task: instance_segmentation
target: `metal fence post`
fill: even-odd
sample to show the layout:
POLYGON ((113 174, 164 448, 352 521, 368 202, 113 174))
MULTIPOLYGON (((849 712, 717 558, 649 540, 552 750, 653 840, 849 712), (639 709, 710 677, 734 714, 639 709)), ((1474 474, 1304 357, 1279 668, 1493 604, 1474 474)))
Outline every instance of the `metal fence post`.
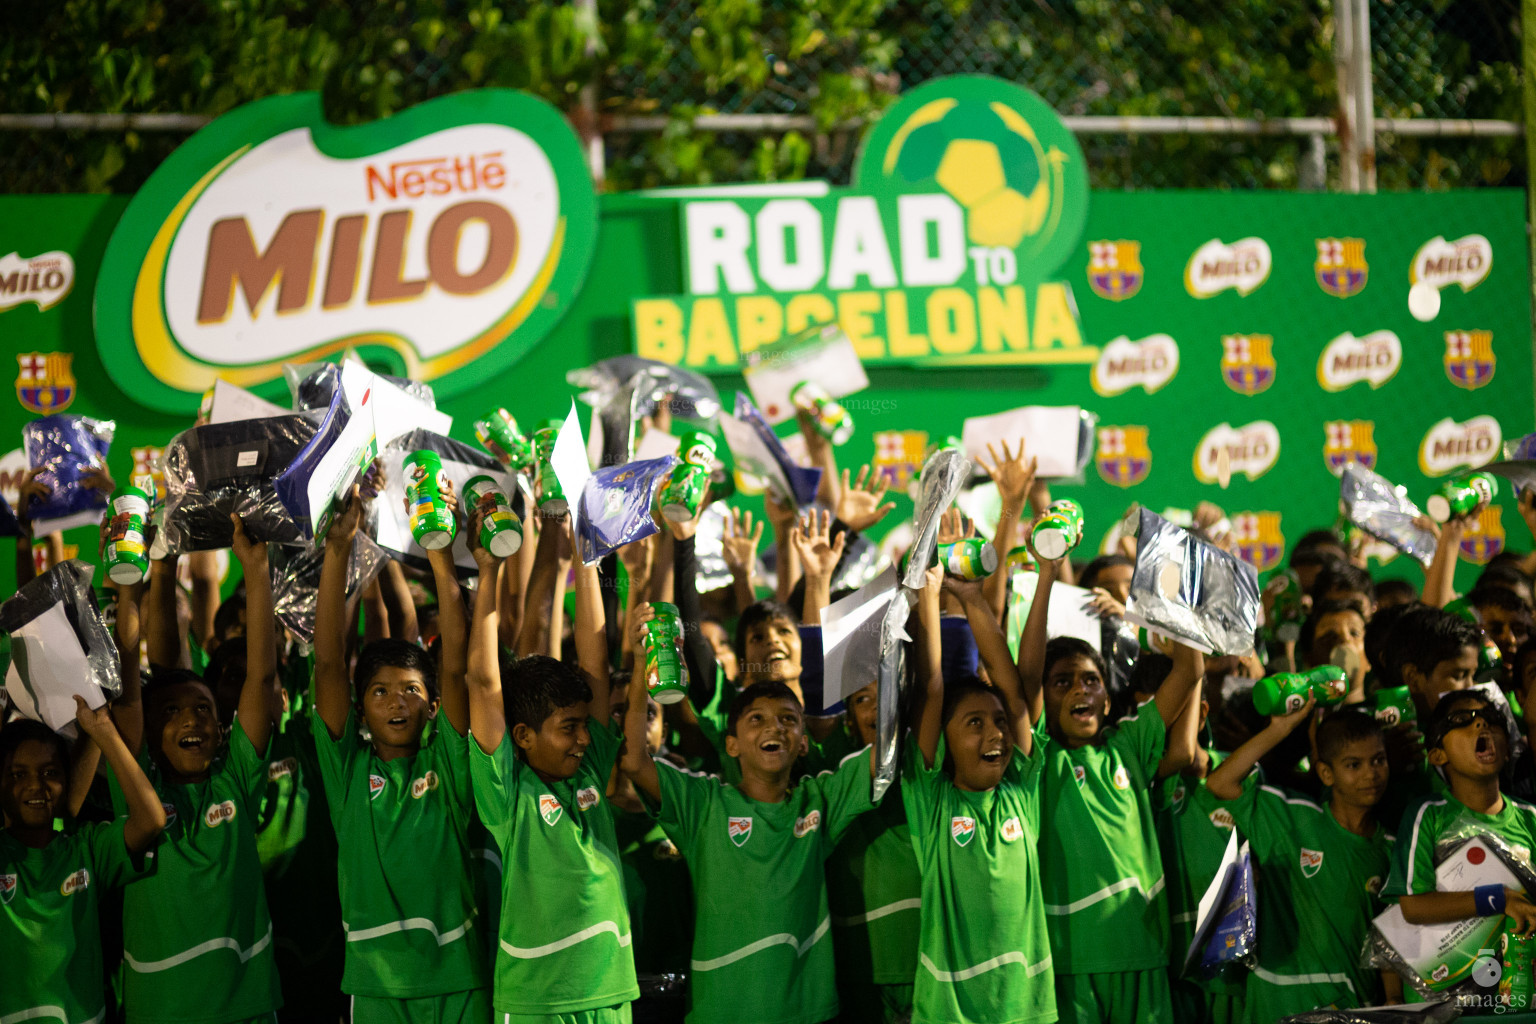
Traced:
POLYGON ((1356 129, 1357 112, 1354 97, 1355 77, 1351 71, 1356 54, 1354 43, 1355 0, 1334 0, 1333 8, 1334 20, 1333 55, 1338 96, 1337 126, 1340 154, 1341 187, 1344 192, 1360 192, 1359 167, 1359 142, 1356 129))
MULTIPOLYGON (((600 188, 606 177, 605 148, 598 108, 598 72, 594 71, 591 80, 583 85, 578 95, 582 123, 579 127, 590 171, 595 184, 600 188)), ((575 0, 575 8, 588 29, 584 52, 589 58, 597 54, 599 25, 596 0, 575 0)))
POLYGON ((1369 0, 1352 0, 1356 5, 1354 32, 1356 53, 1353 70, 1356 77, 1355 95, 1356 111, 1355 125, 1360 169, 1360 185, 1362 192, 1375 193, 1377 185, 1376 149, 1369 0))

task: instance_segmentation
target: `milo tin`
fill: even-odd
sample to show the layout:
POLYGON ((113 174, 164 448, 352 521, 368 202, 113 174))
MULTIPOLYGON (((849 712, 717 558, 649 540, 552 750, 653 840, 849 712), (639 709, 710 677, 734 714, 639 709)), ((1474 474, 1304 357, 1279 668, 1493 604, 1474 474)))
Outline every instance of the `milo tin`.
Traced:
POLYGON ((443 471, 439 455, 429 450, 419 450, 410 453, 402 462, 412 535, 425 550, 438 550, 450 546, 456 534, 456 525, 452 513, 443 500, 443 471))
POLYGON ((521 433, 515 420, 505 408, 497 408, 474 422, 476 435, 483 447, 503 464, 519 470, 528 470, 535 462, 532 445, 521 433))
POLYGON ((1416 722, 1416 709, 1408 686, 1377 690, 1374 717, 1386 730, 1402 725, 1411 725, 1416 722))
POLYGON ((109 580, 122 585, 132 585, 142 581, 148 567, 147 546, 145 540, 145 533, 150 511, 150 496, 140 487, 131 485, 119 489, 112 497, 109 503, 110 516, 107 523, 107 536, 104 554, 109 580))
POLYGON ((505 558, 516 552, 522 544, 522 528, 506 496, 490 476, 478 475, 465 482, 462 491, 466 511, 479 510, 483 513, 480 531, 480 544, 496 557, 505 558))
POLYGON ((671 522, 687 522, 696 515, 709 481, 709 471, 696 465, 684 463, 673 468, 658 490, 655 503, 663 516, 671 522))
POLYGON ((1027 544, 1020 544, 1012 548, 1008 553, 1005 560, 1006 570, 1010 575, 1016 572, 1033 572, 1038 570, 1034 555, 1027 544))
POLYGON ((537 480, 540 497, 539 507, 541 511, 557 517, 568 510, 568 502, 550 460, 559 430, 558 426, 544 425, 533 433, 533 446, 537 461, 537 480))
POLYGON ((692 432, 683 437, 678 453, 684 464, 697 467, 708 471, 712 469, 716 459, 716 443, 713 437, 701 432, 692 432))
POLYGON ((1174 641, 1170 636, 1157 630, 1144 627, 1138 627, 1137 632, 1138 647, 1142 650, 1171 656, 1173 652, 1174 641))
POLYGON ((851 417, 843 406, 833 400, 826 390, 814 382, 800 382, 791 389, 789 396, 791 402, 799 409, 808 413, 814 420, 817 430, 834 445, 842 445, 852 436, 854 425, 851 417))
POLYGON ((1499 494, 1497 478, 1487 472, 1478 472, 1457 477, 1445 482, 1438 491, 1426 500, 1425 509, 1435 521, 1443 523, 1454 517, 1467 515, 1491 503, 1499 494))
POLYGON ((650 696, 662 705, 676 703, 687 697, 687 674, 681 651, 682 625, 679 612, 675 605, 657 601, 652 606, 656 616, 645 623, 645 677, 650 696))
POLYGON ((1533 959, 1536 955, 1536 936, 1523 936, 1516 934, 1517 922, 1513 917, 1506 916, 1499 942, 1499 948, 1502 971, 1499 982, 1500 999, 1512 1010, 1530 1010, 1536 995, 1536 971, 1533 967, 1533 959))
POLYGON ((1048 507, 1044 516, 1033 525, 1031 533, 1032 544, 1040 557, 1049 560, 1059 559, 1075 548, 1081 541, 1084 522, 1082 510, 1078 504, 1070 499, 1060 499, 1048 507))
POLYGON ((987 577, 996 569, 999 561, 996 550, 991 544, 978 538, 973 537, 950 543, 937 545, 938 561, 949 575, 966 580, 974 580, 987 577))

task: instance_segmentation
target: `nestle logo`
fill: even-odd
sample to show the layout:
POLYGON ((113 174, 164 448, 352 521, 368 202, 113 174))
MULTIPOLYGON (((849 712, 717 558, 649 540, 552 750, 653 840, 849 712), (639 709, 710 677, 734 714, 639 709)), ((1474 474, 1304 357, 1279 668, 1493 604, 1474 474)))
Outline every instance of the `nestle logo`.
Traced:
POLYGON ((506 180, 506 171, 501 161, 502 151, 478 155, 432 157, 391 162, 382 169, 372 164, 366 165, 365 178, 369 202, 381 196, 396 200, 403 194, 408 198, 448 195, 455 192, 468 193, 502 188, 506 180))

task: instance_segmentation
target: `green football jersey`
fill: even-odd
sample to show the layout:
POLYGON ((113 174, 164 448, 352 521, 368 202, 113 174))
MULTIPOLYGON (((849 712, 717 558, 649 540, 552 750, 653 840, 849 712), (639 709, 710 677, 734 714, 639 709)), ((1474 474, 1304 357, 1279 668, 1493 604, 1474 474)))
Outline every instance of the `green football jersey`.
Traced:
POLYGON ((958 789, 942 769, 946 747, 941 737, 933 768, 926 767, 915 737, 908 737, 901 791, 921 879, 920 943, 912 1019, 915 1024, 1022 1024, 1057 1020, 1050 947, 1042 907, 1041 873, 1038 853, 1043 755, 1039 745, 1029 757, 1015 746, 1001 783, 992 791, 977 793, 958 789))
POLYGON ((1536 849, 1536 807, 1504 795, 1504 807, 1498 815, 1484 815, 1471 810, 1446 791, 1423 799, 1404 814, 1389 877, 1383 894, 1391 897, 1435 891, 1436 846, 1443 842, 1455 845, 1479 833, 1492 833, 1506 840, 1515 855, 1531 867, 1531 852, 1536 849))
POLYGON ((338 740, 332 740, 317 710, 312 710, 312 725, 327 802, 340 846, 338 868, 343 923, 347 943, 342 988, 347 994, 405 999, 441 995, 487 986, 490 977, 476 929, 476 910, 468 834, 473 807, 466 738, 456 733, 445 717, 437 721, 415 756, 382 761, 359 735, 355 712, 351 712, 338 740))
POLYGON ((141 876, 153 862, 149 857, 136 867, 124 842, 125 818, 106 824, 83 824, 72 835, 56 834, 48 846, 34 850, 0 830, 0 964, 4 964, 0 992, 0 1021, 56 1020, 71 1024, 99 1021, 105 1010, 99 902, 104 888, 120 886, 141 876))
POLYGON ((1229 811, 1241 836, 1250 843, 1257 879, 1258 963, 1246 981, 1246 1016, 1253 1022, 1267 1022, 1323 1006, 1347 1007, 1377 1004, 1381 996, 1376 970, 1358 965, 1372 919, 1385 908, 1380 894, 1391 863, 1393 839, 1379 824, 1371 838, 1355 835, 1337 822, 1330 809, 1302 796, 1263 784, 1257 775, 1249 775, 1237 800, 1218 802, 1202 785, 1196 797, 1204 809, 1229 811))
MULTIPOLYGON (((1181 969, 1194 934, 1199 902, 1219 870, 1233 826, 1231 812, 1220 809, 1208 809, 1196 800, 1196 792, 1201 786, 1201 780, 1177 774, 1163 780, 1154 787, 1154 813, 1169 897, 1170 929, 1170 966, 1181 969)), ((1208 751, 1211 771, 1218 766, 1224 756, 1208 751)))
POLYGON ((1044 751, 1041 879, 1050 942, 1056 973, 1101 973, 1158 968, 1167 965, 1169 928, 1165 882, 1152 813, 1151 787, 1165 747, 1166 729, 1155 703, 1150 701, 1120 725, 1106 729, 1104 742, 1069 750, 1050 739, 1042 723, 1035 734, 1044 751))
POLYGON ((831 926, 824 873, 825 861, 854 818, 872 807, 869 749, 849 756, 836 770, 800 779, 779 804, 754 801, 716 777, 687 772, 663 760, 657 761, 661 793, 658 820, 687 860, 693 882, 696 909, 689 1024, 815 1024, 835 1017, 838 1010, 832 945, 826 938, 831 926))
MULTIPOLYGON (((154 854, 154 872, 124 890, 125 1000, 129 1024, 220 1024, 271 1013, 282 1005, 272 949, 273 935, 255 834, 268 775, 266 760, 254 748, 237 718, 226 745, 205 782, 175 785, 166 781, 146 751, 140 754, 141 764, 167 810, 168 825, 154 854)), ((114 783, 114 804, 119 814, 126 814, 126 802, 114 783)))
POLYGON ((634 939, 632 949, 638 974, 678 973, 688 971, 694 917, 691 878, 680 851, 650 814, 623 810, 616 806, 613 810, 624 871, 624 886, 634 939))
POLYGON ((497 841, 505 870, 493 1001, 497 1015, 553 1015, 610 1007, 638 998, 621 864, 611 806, 602 798, 622 741, 615 725, 592 717, 588 723, 590 741, 576 774, 570 779, 546 782, 520 759, 508 730, 495 753, 487 756, 473 740, 469 744, 475 802, 485 827, 497 841))
POLYGON ((834 849, 825 867, 838 975, 841 980, 879 984, 911 985, 916 974, 921 902, 921 879, 898 780, 875 811, 857 817, 834 849))

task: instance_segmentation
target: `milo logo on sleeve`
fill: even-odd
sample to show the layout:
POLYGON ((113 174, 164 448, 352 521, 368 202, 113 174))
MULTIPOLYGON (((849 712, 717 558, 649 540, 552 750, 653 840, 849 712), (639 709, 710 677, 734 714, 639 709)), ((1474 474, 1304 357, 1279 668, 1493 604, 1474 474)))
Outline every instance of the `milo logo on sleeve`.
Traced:
POLYGON ((271 762, 268 768, 269 782, 275 782, 282 778, 294 775, 298 772, 298 762, 296 758, 291 757, 271 762))
POLYGON ((62 896, 68 896, 79 890, 87 888, 90 882, 90 876, 87 869, 82 868, 68 876, 62 883, 59 891, 62 896))
POLYGON ((412 781, 411 794, 414 799, 420 799, 429 792, 438 788, 439 779, 435 771, 429 770, 425 775, 412 781))
POLYGON ((584 812, 597 805, 600 798, 598 791, 595 787, 589 786, 579 790, 576 795, 578 809, 584 812))
POLYGON ((204 818, 205 824, 211 828, 233 820, 236 815, 236 806, 233 801, 228 800, 212 805, 207 809, 204 818))
POLYGON ((1010 817, 1002 824, 1001 835, 1004 842, 1011 843, 1015 842, 1022 838, 1023 832, 1020 820, 1016 817, 1010 817))
POLYGON ((794 837, 800 838, 819 829, 821 822, 821 814, 819 810, 813 810, 808 815, 798 818, 794 827, 794 837))

